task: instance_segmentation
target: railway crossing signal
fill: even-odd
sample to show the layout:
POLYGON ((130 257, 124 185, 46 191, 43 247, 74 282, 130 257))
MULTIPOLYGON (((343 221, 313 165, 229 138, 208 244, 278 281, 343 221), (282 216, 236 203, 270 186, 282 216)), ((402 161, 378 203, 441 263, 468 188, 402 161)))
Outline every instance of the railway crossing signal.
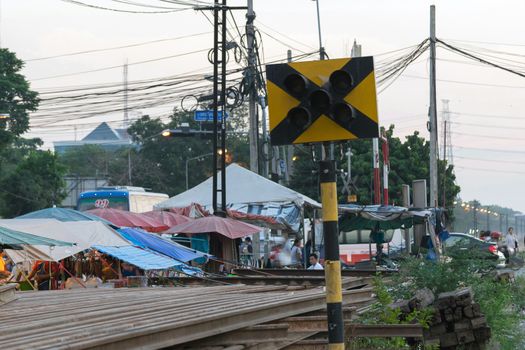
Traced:
POLYGON ((270 137, 272 145, 282 145, 373 138, 379 135, 374 66, 372 57, 349 58, 267 65, 266 69, 270 126, 270 137))

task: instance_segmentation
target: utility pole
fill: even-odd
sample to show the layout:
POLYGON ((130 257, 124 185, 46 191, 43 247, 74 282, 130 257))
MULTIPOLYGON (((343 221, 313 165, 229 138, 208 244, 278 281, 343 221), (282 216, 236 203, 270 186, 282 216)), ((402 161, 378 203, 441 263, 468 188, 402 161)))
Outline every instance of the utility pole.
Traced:
POLYGON ((320 59, 323 60, 325 59, 325 50, 322 44, 322 37, 321 24, 320 15, 319 0, 312 0, 316 2, 317 14, 318 35, 319 43, 319 51, 320 59))
MULTIPOLYGON (((294 147, 291 145, 286 145, 288 146, 284 146, 286 150, 286 173, 285 177, 286 181, 286 183, 288 186, 291 180, 291 176, 293 175, 293 167, 294 147)), ((292 52, 291 50, 287 50, 287 62, 290 63, 292 62, 292 52)))
POLYGON ((437 137, 438 133, 437 126, 436 86, 436 37, 435 14, 435 6, 431 4, 430 9, 430 97, 429 120, 430 144, 430 207, 438 207, 438 157, 437 153, 438 147, 438 141, 437 137))
POLYGON ((248 67, 246 77, 248 82, 249 92, 248 108, 249 116, 249 136, 250 158, 250 170, 256 173, 259 173, 259 165, 258 136, 257 99, 256 72, 256 56, 254 48, 255 38, 255 30, 253 22, 254 22, 256 16, 253 7, 253 0, 248 0, 247 3, 248 8, 246 18, 246 30, 248 61, 248 67))
MULTIPOLYGON (((410 186, 405 184, 403 185, 402 186, 402 195, 403 205, 406 209, 410 207, 410 186)), ((404 236, 406 247, 405 247, 407 254, 411 254, 411 244, 410 233, 410 229, 406 228, 405 230, 404 228, 404 236)))

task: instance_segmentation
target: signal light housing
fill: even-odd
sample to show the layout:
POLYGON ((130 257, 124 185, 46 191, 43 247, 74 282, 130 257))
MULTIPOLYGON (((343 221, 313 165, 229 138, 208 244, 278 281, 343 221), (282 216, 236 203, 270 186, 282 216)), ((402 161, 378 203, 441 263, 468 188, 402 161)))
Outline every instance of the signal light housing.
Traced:
POLYGON ((287 117, 291 125, 295 127, 295 128, 299 130, 303 130, 307 128, 311 121, 311 115, 308 109, 307 109, 303 107, 296 107, 294 108, 293 108, 288 112, 287 117))
POLYGON ((286 77, 284 81, 284 85, 290 94, 295 97, 303 97, 306 93, 308 86, 308 82, 304 76, 293 73, 295 74, 290 74, 286 77))
POLYGON ((313 91, 310 95, 310 103, 311 107, 322 113, 326 113, 330 110, 331 102, 332 99, 329 93, 322 89, 321 89, 313 91))
POLYGON ((354 80, 351 75, 347 72, 342 70, 336 70, 330 75, 329 79, 330 85, 333 91, 339 94, 346 94, 352 89, 354 80))
POLYGON ((326 60, 267 65, 266 70, 268 95, 270 140, 273 145, 304 144, 378 137, 379 133, 374 65, 372 56, 326 60))
POLYGON ((337 123, 347 128, 349 128, 355 119, 354 110, 349 104, 345 103, 338 103, 333 106, 331 116, 337 123))

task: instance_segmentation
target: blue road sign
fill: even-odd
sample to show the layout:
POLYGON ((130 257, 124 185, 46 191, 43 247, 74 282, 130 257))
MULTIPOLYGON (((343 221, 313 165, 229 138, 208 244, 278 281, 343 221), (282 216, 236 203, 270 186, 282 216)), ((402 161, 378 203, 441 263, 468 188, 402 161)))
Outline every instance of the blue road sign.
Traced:
MULTIPOLYGON (((198 110, 194 112, 194 120, 198 122, 213 122, 213 110, 198 110)), ((218 121, 222 121, 222 111, 218 111, 218 121)), ((230 117, 229 116, 227 112, 226 114, 226 118, 230 117)))

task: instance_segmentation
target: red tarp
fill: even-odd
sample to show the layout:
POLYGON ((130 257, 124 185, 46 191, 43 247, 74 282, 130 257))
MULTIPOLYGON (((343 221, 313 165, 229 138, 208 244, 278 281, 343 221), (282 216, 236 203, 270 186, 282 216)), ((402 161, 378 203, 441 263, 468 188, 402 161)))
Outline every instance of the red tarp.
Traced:
POLYGON ((171 208, 170 211, 174 213, 178 214, 192 218, 199 218, 204 217, 212 215, 211 214, 199 204, 195 203, 194 203, 189 206, 182 208, 171 208))
POLYGON ((151 232, 160 232, 165 230, 170 227, 159 221, 142 214, 129 212, 116 209, 108 208, 103 209, 96 209, 88 210, 87 212, 102 218, 112 223, 116 226, 125 227, 138 227, 151 232))
POLYGON ((168 227, 172 227, 180 224, 188 222, 193 221, 193 219, 189 217, 179 214, 173 212, 161 211, 148 211, 150 212, 141 213, 141 215, 147 216, 168 226, 168 227))
POLYGON ((217 233, 232 239, 240 238, 257 233, 263 230, 262 228, 246 223, 229 218, 223 218, 215 216, 207 216, 193 221, 175 226, 164 232, 166 233, 175 234, 183 233, 187 234, 208 233, 217 233))

